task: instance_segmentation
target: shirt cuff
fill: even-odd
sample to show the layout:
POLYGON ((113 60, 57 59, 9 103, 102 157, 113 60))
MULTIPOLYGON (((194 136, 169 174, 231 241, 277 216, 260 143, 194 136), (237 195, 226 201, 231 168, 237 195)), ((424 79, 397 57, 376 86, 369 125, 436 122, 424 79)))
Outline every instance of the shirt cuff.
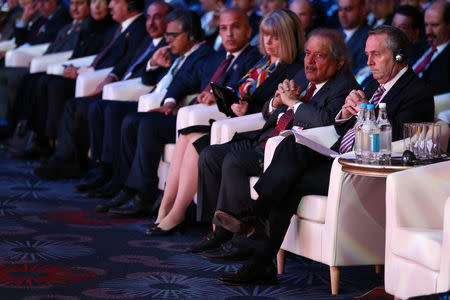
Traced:
POLYGON ((269 103, 268 113, 271 114, 276 110, 275 106, 274 108, 272 104, 274 99, 272 98, 274 97, 272 97, 269 103))
POLYGON ((109 73, 108 76, 112 77, 117 81, 119 81, 119 77, 115 74, 113 73, 109 73))
POLYGON ((173 98, 168 98, 164 100, 164 104, 169 103, 175 103, 176 105, 176 100, 173 98))
POLYGON ((17 28, 22 28, 26 27, 27 23, 26 23, 19 19, 17 19, 15 24, 17 28))
POLYGON ((342 108, 338 113, 335 118, 335 124, 342 124, 348 121, 351 117, 349 118, 344 119, 341 117, 342 113, 342 108))
POLYGON ((301 104, 302 104, 304 103, 300 101, 296 103, 296 105, 295 103, 293 107, 294 113, 295 114, 298 108, 301 104))
POLYGON ((149 59, 149 61, 147 63, 146 67, 146 71, 156 70, 156 69, 160 67, 158 66, 151 66, 151 59, 149 59))

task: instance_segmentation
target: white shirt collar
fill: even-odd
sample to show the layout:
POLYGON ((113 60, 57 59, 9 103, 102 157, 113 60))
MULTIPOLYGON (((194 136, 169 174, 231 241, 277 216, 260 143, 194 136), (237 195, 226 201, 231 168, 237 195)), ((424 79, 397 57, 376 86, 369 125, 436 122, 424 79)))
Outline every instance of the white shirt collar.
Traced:
POLYGON ((162 41, 163 37, 156 37, 158 38, 153 38, 152 40, 152 44, 155 46, 159 46, 157 45, 162 41))
POLYGON ((346 42, 352 37, 354 33, 358 30, 359 26, 357 27, 356 27, 352 29, 343 29, 343 33, 344 32, 346 36, 345 38, 345 42, 346 42))
POLYGON ((129 26, 140 16, 142 15, 142 13, 138 13, 138 14, 127 19, 121 23, 121 32, 124 32, 127 28, 129 26))
POLYGON ((406 66, 398 72, 396 76, 389 81, 381 85, 384 87, 385 91, 382 96, 381 99, 385 98, 384 97, 395 84, 402 75, 407 71, 408 67, 406 66))

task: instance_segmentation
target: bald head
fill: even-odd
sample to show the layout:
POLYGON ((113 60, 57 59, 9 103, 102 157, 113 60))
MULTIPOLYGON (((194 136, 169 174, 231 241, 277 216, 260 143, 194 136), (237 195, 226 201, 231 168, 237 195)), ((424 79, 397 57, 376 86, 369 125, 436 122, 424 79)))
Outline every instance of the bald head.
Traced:
POLYGON ((435 2, 425 11, 425 30, 429 45, 438 46, 446 42, 450 39, 450 3, 445 0, 440 0, 435 2))
POLYGON ((289 4, 289 9, 296 14, 299 18, 301 22, 302 28, 305 32, 311 29, 313 25, 313 20, 314 14, 315 14, 313 5, 310 1, 306 0, 294 0, 289 4))
POLYGON ((251 35, 251 28, 249 24, 248 17, 244 11, 236 8, 230 8, 232 9, 227 9, 220 15, 219 26, 219 33, 222 40, 222 44, 227 52, 233 53, 238 51, 242 49, 245 45, 249 43, 251 35))

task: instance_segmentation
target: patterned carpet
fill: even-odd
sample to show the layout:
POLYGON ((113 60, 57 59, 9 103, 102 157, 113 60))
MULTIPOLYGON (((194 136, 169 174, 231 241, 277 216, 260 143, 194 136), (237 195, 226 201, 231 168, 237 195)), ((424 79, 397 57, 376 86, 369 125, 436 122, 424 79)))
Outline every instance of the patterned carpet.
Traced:
POLYGON ((374 267, 362 267, 342 268, 340 284, 340 296, 330 296, 329 267, 293 255, 288 258, 285 275, 279 276, 279 285, 238 287, 222 285, 215 277, 236 270, 240 264, 223 264, 206 261, 198 255, 184 253, 184 248, 207 232, 207 226, 191 226, 186 234, 172 237, 148 238, 142 233, 150 220, 136 219, 132 220, 115 218, 92 212, 98 201, 85 198, 72 190, 77 180, 51 181, 42 181, 31 172, 35 162, 9 159, 4 152, 0 152, 0 300, 20 299, 24 300, 51 299, 71 300, 84 299, 223 299, 231 300, 244 299, 350 299, 384 283, 382 276, 375 274, 374 267))

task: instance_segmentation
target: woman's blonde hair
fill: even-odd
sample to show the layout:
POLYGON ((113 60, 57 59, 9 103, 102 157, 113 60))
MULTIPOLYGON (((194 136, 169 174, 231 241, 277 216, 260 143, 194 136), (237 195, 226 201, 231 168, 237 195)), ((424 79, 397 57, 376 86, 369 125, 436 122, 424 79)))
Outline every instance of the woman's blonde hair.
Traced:
POLYGON ((305 39, 303 30, 302 30, 300 21, 296 14, 287 9, 278 9, 271 12, 261 21, 259 32, 259 49, 262 54, 267 54, 264 47, 263 36, 266 34, 272 35, 277 37, 280 43, 279 56, 280 63, 292 64, 302 53, 303 55, 305 39))

